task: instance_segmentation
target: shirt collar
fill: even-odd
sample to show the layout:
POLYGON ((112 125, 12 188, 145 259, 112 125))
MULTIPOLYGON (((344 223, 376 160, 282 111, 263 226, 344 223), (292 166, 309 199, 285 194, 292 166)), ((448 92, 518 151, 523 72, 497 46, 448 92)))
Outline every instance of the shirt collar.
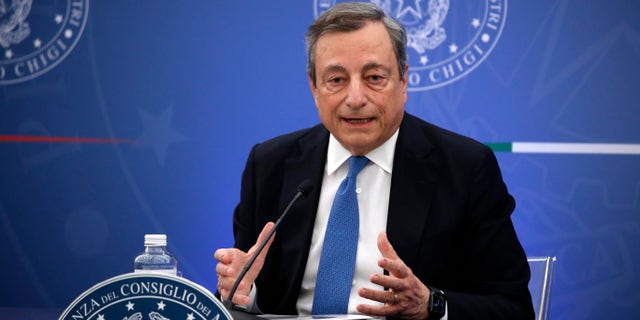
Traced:
MULTIPOLYGON (((369 160, 388 173, 391 174, 392 171, 394 154, 399 131, 399 128, 385 143, 365 155, 369 160)), ((328 176, 332 174, 345 163, 352 154, 342 146, 334 136, 330 134, 327 157, 326 169, 328 176)))

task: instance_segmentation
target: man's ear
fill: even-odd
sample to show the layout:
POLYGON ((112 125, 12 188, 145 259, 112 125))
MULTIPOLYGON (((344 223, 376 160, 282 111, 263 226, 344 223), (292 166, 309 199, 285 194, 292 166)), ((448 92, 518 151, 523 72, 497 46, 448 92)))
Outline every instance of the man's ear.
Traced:
POLYGON ((318 89, 315 83, 313 78, 308 73, 308 79, 310 88, 317 108, 318 105, 318 89))
POLYGON ((404 74, 401 80, 403 88, 404 99, 404 103, 406 103, 408 97, 407 93, 408 83, 408 72, 409 68, 408 63, 405 67, 404 74))

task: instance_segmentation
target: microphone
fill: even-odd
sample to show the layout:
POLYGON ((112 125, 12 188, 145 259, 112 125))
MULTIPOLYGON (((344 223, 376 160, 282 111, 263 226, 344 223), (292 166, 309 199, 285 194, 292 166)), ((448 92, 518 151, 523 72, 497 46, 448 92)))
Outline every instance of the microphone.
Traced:
POLYGON ((250 258, 234 283, 227 299, 228 300, 223 301, 223 304, 230 312, 234 306, 232 299, 241 281, 266 245, 273 236, 276 230, 295 202, 299 199, 307 195, 313 189, 313 185, 309 179, 305 179, 298 185, 296 194, 295 195, 284 210, 281 216, 278 218, 273 227, 261 243, 256 251, 250 258))

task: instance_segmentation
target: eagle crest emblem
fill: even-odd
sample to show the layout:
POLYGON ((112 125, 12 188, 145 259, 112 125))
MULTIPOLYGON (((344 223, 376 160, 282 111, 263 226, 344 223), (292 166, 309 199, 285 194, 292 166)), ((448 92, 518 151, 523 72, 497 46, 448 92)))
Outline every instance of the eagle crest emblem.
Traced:
POLYGON ((32 0, 11 0, 11 4, 7 4, 8 0, 0 0, 0 45, 5 49, 10 47, 11 45, 19 43, 29 36, 31 31, 29 25, 26 20, 31 10, 32 4, 32 0))
POLYGON ((375 4, 399 21, 404 24, 407 31, 407 46, 413 49, 420 54, 425 54, 427 50, 433 50, 442 44, 446 39, 446 30, 442 25, 446 18, 449 7, 449 0, 429 0, 426 8, 423 9, 422 0, 418 0, 414 2, 413 6, 406 6, 403 0, 396 0, 397 6, 392 7, 392 0, 372 0, 371 2, 375 4))

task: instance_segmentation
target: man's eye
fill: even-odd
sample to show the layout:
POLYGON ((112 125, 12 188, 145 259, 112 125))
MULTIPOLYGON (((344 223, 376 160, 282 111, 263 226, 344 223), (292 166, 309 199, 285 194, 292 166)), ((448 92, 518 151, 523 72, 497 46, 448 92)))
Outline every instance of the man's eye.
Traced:
POLYGON ((329 84, 334 85, 342 83, 344 80, 343 78, 335 77, 334 78, 330 78, 327 82, 329 84))
POLYGON ((375 75, 369 75, 367 78, 367 79, 371 84, 378 85, 384 84, 387 78, 387 77, 377 74, 373 74, 375 75))

